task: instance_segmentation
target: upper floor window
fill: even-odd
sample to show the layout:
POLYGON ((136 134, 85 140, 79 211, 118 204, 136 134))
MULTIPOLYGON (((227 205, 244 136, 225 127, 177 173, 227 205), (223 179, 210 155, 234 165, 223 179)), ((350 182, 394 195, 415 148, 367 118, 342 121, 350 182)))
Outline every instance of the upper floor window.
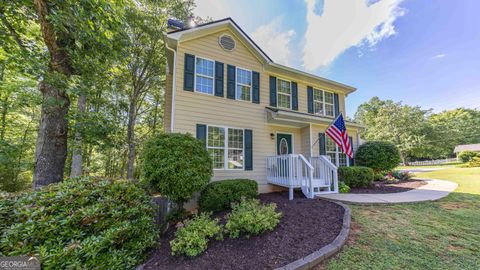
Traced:
POLYGON ((335 109, 334 108, 334 95, 333 93, 317 89, 313 89, 313 97, 314 113, 317 114, 327 116, 334 116, 335 109))
POLYGON ((196 80, 195 87, 195 91, 212 95, 214 88, 214 63, 213 61, 197 57, 196 56, 195 69, 195 82, 196 80))
POLYGON ((208 126, 208 132, 207 148, 213 160, 213 169, 243 169, 244 159, 244 152, 243 148, 244 138, 244 130, 240 129, 228 128, 212 126, 208 126))
POLYGON ((277 106, 280 107, 284 108, 291 109, 291 82, 280 79, 278 79, 277 84, 277 106))
POLYGON ((238 100, 251 101, 252 79, 252 72, 249 70, 244 69, 236 67, 236 99, 238 100))

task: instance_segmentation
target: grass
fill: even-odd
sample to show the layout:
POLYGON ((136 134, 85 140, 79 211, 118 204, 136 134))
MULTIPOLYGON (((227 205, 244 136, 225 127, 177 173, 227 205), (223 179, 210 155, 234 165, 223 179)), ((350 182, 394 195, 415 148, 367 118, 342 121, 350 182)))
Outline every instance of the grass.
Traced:
POLYGON ((386 206, 359 206, 351 205, 353 222, 352 227, 352 233, 348 243, 340 253, 323 266, 327 269, 480 269, 480 168, 463 168, 447 167, 441 170, 416 174, 420 177, 450 180, 459 184, 457 190, 445 198, 435 202, 386 206))

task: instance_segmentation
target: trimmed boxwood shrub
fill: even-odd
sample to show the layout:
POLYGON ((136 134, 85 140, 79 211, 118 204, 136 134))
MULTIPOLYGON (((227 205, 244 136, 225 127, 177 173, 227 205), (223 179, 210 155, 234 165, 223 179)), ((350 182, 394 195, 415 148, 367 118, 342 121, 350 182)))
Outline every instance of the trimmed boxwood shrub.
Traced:
POLYGON ((479 156, 480 156, 480 154, 476 152, 470 151, 463 151, 459 153, 457 157, 458 161, 459 161, 463 163, 469 162, 472 158, 479 156))
POLYGON ((371 141, 364 144, 360 145, 356 153, 355 158, 355 164, 359 166, 365 166, 371 168, 376 172, 381 172, 390 171, 397 167, 401 160, 399 152, 396 146, 389 142, 379 141, 371 141))
POLYGON ((174 134, 160 134, 153 137, 147 141, 144 147, 142 155, 141 168, 142 181, 144 181, 160 193, 164 195, 178 204, 182 204, 190 199, 195 191, 199 191, 209 182, 212 175, 212 160, 203 143, 188 134, 172 133, 174 134))
POLYGON ((374 177, 374 172, 371 168, 358 166, 351 167, 338 167, 338 180, 344 182, 347 186, 352 187, 367 187, 373 183, 374 177))
POLYGON ((158 234, 154 219, 154 210, 149 196, 140 188, 130 181, 117 181, 84 177, 66 180, 62 183, 50 185, 37 190, 28 192, 13 198, 2 200, 0 204, 0 213, 8 215, 8 219, 0 219, 1 238, 0 243, 0 255, 5 256, 15 256, 29 254, 39 256, 43 268, 48 269, 132 269, 144 259, 145 251, 155 245, 158 234))
POLYGON ((225 180, 213 182, 207 185, 202 191, 198 203, 201 211, 222 211, 230 208, 232 203, 239 202, 243 198, 249 199, 257 196, 258 185, 256 181, 247 179, 233 179, 231 180, 225 180))

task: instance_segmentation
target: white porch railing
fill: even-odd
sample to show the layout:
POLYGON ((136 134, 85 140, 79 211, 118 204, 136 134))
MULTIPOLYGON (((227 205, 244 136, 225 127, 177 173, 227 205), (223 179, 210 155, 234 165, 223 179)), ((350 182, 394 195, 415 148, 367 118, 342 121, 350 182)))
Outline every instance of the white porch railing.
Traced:
POLYGON ((293 188, 301 188, 302 191, 307 198, 313 198, 317 194, 331 193, 338 192, 337 169, 325 156, 311 157, 309 161, 302 154, 291 154, 287 155, 283 155, 267 157, 267 181, 273 184, 289 188, 289 199, 293 200, 293 188))

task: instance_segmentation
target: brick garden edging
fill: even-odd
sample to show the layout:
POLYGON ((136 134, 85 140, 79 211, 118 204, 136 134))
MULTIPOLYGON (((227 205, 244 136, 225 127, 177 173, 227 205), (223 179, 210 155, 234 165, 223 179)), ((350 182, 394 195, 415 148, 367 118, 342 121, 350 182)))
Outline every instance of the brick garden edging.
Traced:
POLYGON ((275 269, 278 270, 296 270, 311 269, 326 259, 337 253, 343 246, 345 244, 349 234, 350 229, 351 217, 351 212, 349 207, 342 203, 331 201, 343 207, 344 208, 344 212, 342 229, 333 242, 314 252, 285 266, 275 269))

